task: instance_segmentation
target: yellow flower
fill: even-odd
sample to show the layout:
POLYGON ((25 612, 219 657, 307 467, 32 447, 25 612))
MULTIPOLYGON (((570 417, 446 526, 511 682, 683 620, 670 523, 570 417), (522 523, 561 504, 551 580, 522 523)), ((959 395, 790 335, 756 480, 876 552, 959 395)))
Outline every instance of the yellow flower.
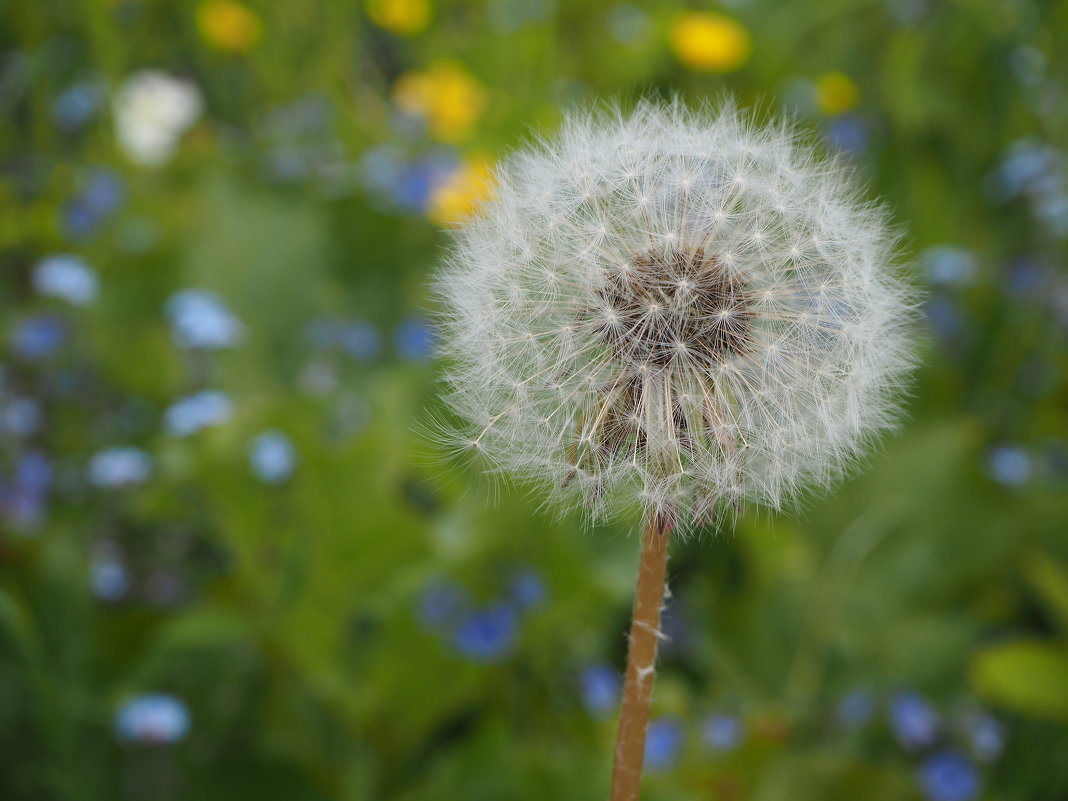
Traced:
POLYGON ((719 14, 699 12, 691 12, 683 15, 673 24, 670 33, 670 45, 677 58, 689 68, 702 71, 727 72, 737 69, 745 63, 749 56, 751 48, 751 39, 748 30, 734 19, 719 14))
POLYGON ((836 114, 846 111, 855 107, 859 98, 859 91, 855 82, 848 76, 841 72, 829 72, 820 77, 816 83, 816 98, 821 110, 829 114, 836 114))
POLYGON ((400 35, 412 35, 425 29, 429 23, 431 8, 428 0, 367 0, 366 7, 368 16, 375 25, 400 35))
POLYGON ((262 25, 258 16, 243 5, 233 0, 206 0, 197 7, 196 22, 199 31, 204 40, 220 49, 236 52, 246 52, 260 40, 262 33, 262 25))
POLYGON ((408 72, 399 77, 393 87, 393 98, 400 109, 425 118, 431 137, 446 142, 454 142, 466 139, 486 104, 486 94, 482 87, 462 69, 452 63, 440 62, 423 71, 408 72))
POLYGON ((493 193, 490 163, 481 157, 467 160, 442 183, 432 191, 426 214, 428 218, 439 225, 454 224, 461 222, 493 193))

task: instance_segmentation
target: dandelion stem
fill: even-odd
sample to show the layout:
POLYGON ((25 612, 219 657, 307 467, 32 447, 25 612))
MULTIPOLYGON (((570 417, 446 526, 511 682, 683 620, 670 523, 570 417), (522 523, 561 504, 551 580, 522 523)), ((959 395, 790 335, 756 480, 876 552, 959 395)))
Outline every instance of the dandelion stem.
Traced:
POLYGON ((664 595, 670 524, 664 517, 652 516, 646 524, 641 539, 640 557, 629 640, 625 680, 613 768, 611 801, 638 801, 658 642, 663 636, 659 629, 664 595))

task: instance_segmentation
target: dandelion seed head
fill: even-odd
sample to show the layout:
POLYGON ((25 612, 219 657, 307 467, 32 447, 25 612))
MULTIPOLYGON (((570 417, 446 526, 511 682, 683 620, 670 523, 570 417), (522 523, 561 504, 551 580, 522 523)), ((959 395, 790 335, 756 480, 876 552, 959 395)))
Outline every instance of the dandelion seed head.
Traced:
POLYGON ((554 502, 585 505, 593 519, 626 509, 698 525, 749 503, 779 509, 809 486, 827 485, 843 474, 896 419, 898 390, 914 363, 909 331, 916 309, 912 289, 900 276, 884 211, 863 200, 846 167, 815 155, 786 123, 759 126, 729 105, 689 110, 680 103, 644 102, 628 115, 613 109, 571 114, 556 137, 517 151, 499 167, 494 196, 455 233, 455 246, 437 281, 448 403, 470 427, 456 433, 457 442, 473 443, 494 469, 544 487, 554 502))

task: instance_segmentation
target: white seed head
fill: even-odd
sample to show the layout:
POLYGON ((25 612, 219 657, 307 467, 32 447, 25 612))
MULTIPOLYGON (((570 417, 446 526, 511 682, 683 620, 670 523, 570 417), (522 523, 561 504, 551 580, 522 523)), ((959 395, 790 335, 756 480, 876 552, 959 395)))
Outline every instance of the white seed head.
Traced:
POLYGON ((471 427, 455 435, 497 470, 543 486, 554 501, 582 503, 594 518, 635 506, 678 524, 704 521, 747 502, 778 509, 808 485, 826 485, 842 474, 895 419, 897 390, 914 362, 908 333, 916 302, 895 266, 893 243, 882 208, 863 201, 845 166, 816 156, 785 123, 758 126, 729 105, 689 110, 680 103, 644 102, 629 116, 614 110, 571 114, 556 137, 513 153, 498 169, 496 194, 456 233, 453 252, 438 278, 448 403, 471 427))

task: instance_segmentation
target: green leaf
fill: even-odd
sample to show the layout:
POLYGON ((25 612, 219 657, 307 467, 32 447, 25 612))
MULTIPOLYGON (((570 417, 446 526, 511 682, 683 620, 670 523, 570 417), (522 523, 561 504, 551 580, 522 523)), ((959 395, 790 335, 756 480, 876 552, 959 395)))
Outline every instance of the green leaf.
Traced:
POLYGON ((1036 590, 1042 597, 1051 613, 1055 616, 1061 628, 1068 632, 1068 570, 1048 554, 1039 553, 1027 562, 1024 568, 1025 575, 1036 590))
POLYGON ((1068 721, 1068 651, 1061 646, 1034 641, 1018 641, 1000 645, 981 652, 974 659, 971 666, 971 680, 977 691, 989 700, 1034 717, 1068 721))

